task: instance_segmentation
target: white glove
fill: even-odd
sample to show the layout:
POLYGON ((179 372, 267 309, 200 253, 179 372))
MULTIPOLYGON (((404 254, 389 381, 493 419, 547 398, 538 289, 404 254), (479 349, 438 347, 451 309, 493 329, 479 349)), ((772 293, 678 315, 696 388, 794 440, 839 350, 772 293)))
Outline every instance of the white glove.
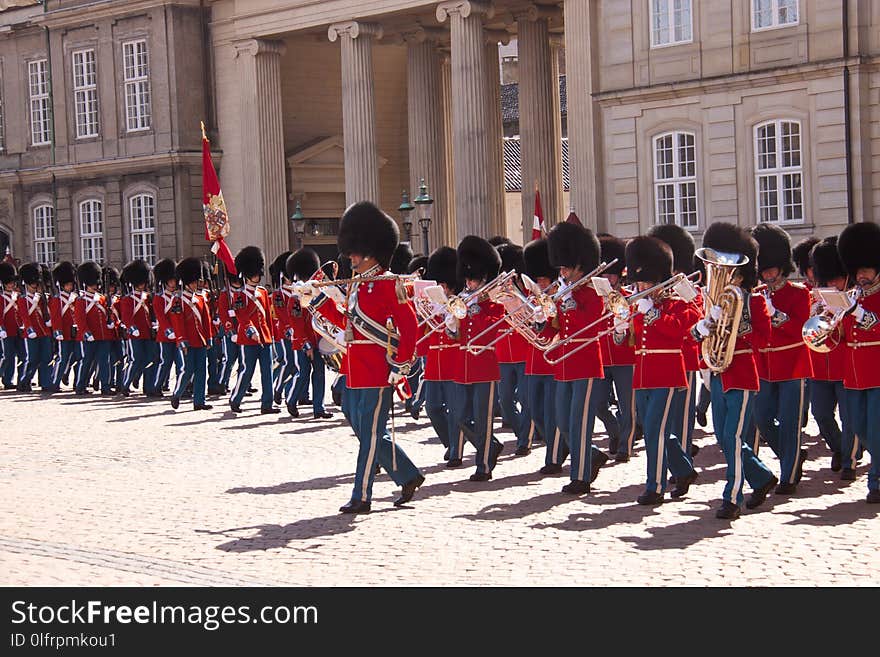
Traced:
POLYGON ((131 336, 136 338, 140 336, 139 329, 136 327, 132 327, 130 331, 131 336))
POLYGON ((37 335, 36 331, 32 328, 28 328, 27 331, 27 337, 30 339, 34 339, 38 336, 37 335))
POLYGON ((717 322, 720 318, 722 313, 722 308, 718 305, 713 305, 709 311, 709 316, 712 320, 717 322))
POLYGON ((339 329, 335 332, 334 337, 338 344, 345 344, 345 332, 343 329, 339 329))
POLYGON ((768 310, 769 313, 771 317, 776 314, 776 310, 769 295, 766 297, 766 303, 768 310))
POLYGON ((444 321, 445 325, 449 332, 454 333, 458 331, 459 325, 459 319, 451 313, 448 313, 444 321))
POLYGON ((60 334, 60 333, 56 335, 55 338, 58 341, 63 341, 63 334, 60 334))
POLYGON ((229 318, 233 318, 236 316, 234 310, 230 309, 226 311, 229 318))
POLYGON ((7 333, 5 329, 5 328, 0 327, 0 339, 6 339, 7 337, 7 333))
POLYGON ((856 323, 861 323, 866 313, 865 309, 860 305, 856 305, 852 313, 856 323))
POLYGON ((406 378, 404 375, 397 371, 391 370, 387 379, 389 384, 396 387, 398 383, 406 378))
POLYGON ((711 332, 710 323, 708 319, 705 318, 698 321, 695 326, 698 333, 703 337, 708 337, 711 332))
POLYGON ((95 338, 94 338, 93 334, 89 333, 86 333, 85 336, 86 341, 91 342, 93 342, 95 338))
POLYGON ((626 333, 629 327, 629 323, 628 320, 620 319, 615 319, 614 324, 614 331, 617 333, 626 333))
POLYGON ((230 336, 231 341, 235 344, 237 344, 237 335, 238 334, 234 333, 230 336))
POLYGON ((336 304, 340 305, 344 303, 345 298, 342 292, 338 287, 334 285, 323 287, 322 290, 326 296, 333 300, 336 304))
POLYGON ((650 311, 654 307, 654 303, 652 299, 648 298, 641 298, 637 303, 637 312, 644 314, 650 311))
POLYGON ((51 327, 51 320, 45 320, 44 324, 45 324, 46 327, 51 327))
POLYGON ((534 322, 540 324, 546 323, 547 319, 543 309, 538 309, 534 315, 534 322))

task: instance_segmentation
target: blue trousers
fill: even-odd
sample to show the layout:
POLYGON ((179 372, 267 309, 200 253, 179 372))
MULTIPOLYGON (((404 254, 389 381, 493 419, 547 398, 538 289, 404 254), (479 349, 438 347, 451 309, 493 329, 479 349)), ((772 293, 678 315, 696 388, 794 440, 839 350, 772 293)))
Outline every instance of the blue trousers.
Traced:
POLYGON ((186 352, 183 356, 184 366, 182 374, 178 378, 173 393, 174 397, 179 399, 192 379, 193 385, 193 406, 205 405, 206 389, 207 353, 207 347, 188 347, 186 352))
POLYGON ((555 418, 555 378, 551 375, 526 375, 526 392, 527 400, 535 430, 544 438, 546 447, 545 458, 545 464, 561 465, 564 461, 568 454, 568 446, 562 439, 557 428, 555 418))
POLYGON ((414 362, 409 375, 407 377, 410 388, 412 392, 412 396, 408 404, 412 409, 419 410, 425 405, 427 396, 427 391, 425 387, 424 375, 425 357, 419 357, 414 362))
POLYGON ((597 381, 599 389, 600 400, 597 409, 597 416, 603 423, 612 442, 617 444, 617 453, 631 455, 633 448, 636 420, 635 394, 632 386, 634 366, 630 365, 604 367, 605 378, 597 381), (616 413, 611 413, 607 403, 610 401, 612 386, 615 391, 618 404, 618 409, 616 413))
POLYGON ((212 389, 219 386, 220 376, 223 364, 222 362, 223 356, 223 338, 220 336, 216 336, 210 340, 206 349, 207 361, 207 386, 212 389))
POLYGON ((561 440, 566 442, 571 459, 570 480, 589 481, 592 460, 600 451, 591 445, 596 412, 600 397, 597 390, 597 379, 580 379, 573 381, 555 381, 555 417, 561 440))
POLYGON ((484 382, 486 383, 455 384, 453 406, 456 435, 450 435, 450 459, 458 459, 462 458, 464 432, 460 428, 469 424, 469 420, 473 420, 473 431, 468 433, 468 439, 476 449, 476 460, 477 473, 492 473, 498 455, 503 446, 492 433, 493 414, 496 392, 496 382, 484 382))
POLYGON ((122 388, 125 392, 129 392, 133 382, 139 378, 143 377, 142 390, 145 394, 152 394, 155 390, 155 386, 157 366, 157 344, 153 340, 141 339, 130 339, 128 344, 130 359, 124 373, 122 388))
POLYGON ((261 383, 261 408, 271 408, 273 404, 272 373, 272 349, 270 344, 264 345, 241 345, 240 350, 240 357, 245 367, 239 375, 235 387, 232 392, 230 399, 232 405, 239 406, 250 385, 258 360, 260 365, 261 383))
POLYGON ((527 395, 525 380, 525 361, 515 363, 499 363, 500 373, 499 396, 502 418, 512 429, 517 438, 517 448, 531 447, 532 435, 532 421, 529 408, 526 403, 527 395))
POLYGON ((741 506, 743 501, 743 481, 747 481, 754 490, 765 485, 774 477, 772 473, 757 456, 748 441, 755 439, 747 433, 755 395, 752 391, 731 389, 724 393, 721 377, 712 374, 711 381, 711 404, 713 424, 717 440, 727 461, 726 482, 723 494, 723 500, 741 506))
POLYGON ((325 389, 325 364, 316 348, 312 351, 314 360, 309 358, 305 349, 301 349, 297 352, 297 372, 289 384, 286 397, 286 404, 296 404, 298 400, 302 399, 307 390, 311 379, 313 412, 317 414, 325 411, 324 401, 325 389))
POLYGON ((297 354, 292 345, 291 341, 286 339, 275 345, 281 344, 281 354, 280 365, 275 369, 274 376, 274 392, 277 394, 287 390, 292 378, 296 376, 299 370, 297 354))
POLYGON ((686 372, 687 378, 687 387, 677 389, 672 403, 671 414, 671 433, 680 442, 682 450, 689 456, 692 444, 696 417, 696 392, 699 373, 694 371, 686 372))
POLYGON ((846 400, 846 390, 841 381, 810 380, 810 403, 812 410, 812 414, 817 423, 820 434, 831 451, 842 455, 843 467, 852 468, 856 449, 856 442, 848 420, 848 410, 846 400), (839 411, 842 428, 838 425, 835 415, 835 407, 839 411), (844 443, 848 449, 844 451, 844 443), (849 434, 845 439, 844 433, 849 434))
POLYGON ((219 384, 224 388, 228 388, 229 382, 233 368, 238 364, 238 373, 240 376, 243 366, 240 357, 240 351, 238 347, 231 339, 233 334, 229 333, 224 336, 222 343, 222 347, 224 351, 224 356, 223 363, 220 374, 220 380, 219 384))
POLYGON ((666 486, 666 475, 667 469, 677 478, 687 477, 693 470, 691 457, 685 453, 678 437, 674 435, 672 423, 673 414, 672 407, 676 394, 681 389, 673 388, 636 389, 636 403, 640 420, 643 428, 647 459, 646 492, 664 493, 666 486))
POLYGON ((91 342, 84 340, 82 344, 83 354, 75 386, 76 392, 84 392, 91 377, 91 371, 96 370, 102 392, 110 392, 110 361, 111 341, 103 340, 96 340, 91 342))
POLYGON ((126 351, 121 340, 115 339, 107 342, 109 346, 109 360, 110 364, 109 375, 109 387, 122 387, 124 380, 124 373, 126 362, 126 351))
POLYGON ((9 335, 2 340, 3 353, 2 362, 0 362, 0 373, 4 385, 12 385, 15 381, 16 369, 18 369, 18 378, 22 378, 25 360, 24 351, 24 342, 21 337, 9 335), (16 363, 18 363, 18 368, 16 368, 16 363))
POLYGON ((780 460, 781 473, 780 482, 795 483, 801 442, 801 422, 804 405, 806 401, 804 379, 794 379, 780 382, 760 381, 760 389, 755 398, 753 412, 757 429, 780 460))
POLYGON ((40 387, 44 390, 48 390, 52 387, 50 363, 54 352, 54 341, 52 337, 45 336, 36 338, 27 338, 25 342, 25 372, 24 377, 19 379, 20 383, 31 385, 34 375, 38 373, 38 380, 40 387))
POLYGON ((425 393, 425 409, 432 426, 444 447, 449 448, 451 439, 457 441, 460 432, 455 422, 455 418, 452 407, 456 391, 456 384, 451 381, 429 381, 422 382, 425 393))
POLYGON ((181 365, 183 358, 181 350, 177 347, 176 343, 170 342, 156 342, 157 358, 158 361, 153 371, 152 389, 155 391, 161 391, 169 379, 172 366, 177 362, 178 368, 178 379, 181 375, 182 365, 181 365))
POLYGON ((395 483, 401 486, 419 476, 419 471, 399 445, 393 444, 387 428, 393 393, 391 387, 379 388, 347 389, 346 400, 350 407, 349 414, 351 423, 359 442, 356 472, 352 500, 370 501, 372 496, 372 488, 376 470, 375 465, 377 461, 395 483))
POLYGON ((871 463, 868 475, 868 490, 880 490, 880 388, 872 388, 865 390, 846 389, 846 398, 852 430, 869 453, 871 457, 871 463))
POLYGON ((61 382, 64 375, 72 361, 81 357, 81 343, 73 340, 62 340, 60 343, 60 352, 55 362, 52 372, 52 384, 53 388, 60 388, 61 382))

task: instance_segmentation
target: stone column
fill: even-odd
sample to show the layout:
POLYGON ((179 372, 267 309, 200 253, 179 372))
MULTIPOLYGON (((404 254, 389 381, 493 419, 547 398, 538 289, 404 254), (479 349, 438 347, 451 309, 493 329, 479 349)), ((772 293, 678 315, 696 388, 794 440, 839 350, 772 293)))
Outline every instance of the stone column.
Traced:
POLYGON ((554 170, 559 172, 559 215, 553 218, 553 223, 566 220, 570 207, 564 206, 564 188, 565 184, 563 171, 562 134, 561 101, 560 96, 560 68, 559 64, 560 56, 560 50, 564 49, 564 40, 563 35, 553 33, 550 37, 551 59, 552 98, 553 102, 552 112, 554 119, 553 123, 554 133, 554 170))
POLYGON ((570 197, 572 206, 585 226, 595 229, 613 230, 613 226, 606 226, 602 216, 601 180, 597 175, 597 154, 601 153, 601 127, 597 111, 591 96, 593 89, 594 70, 591 54, 591 44, 595 43, 593 31, 594 23, 589 0, 566 0, 564 5, 567 97, 567 117, 569 152, 569 167, 571 183, 570 197))
POLYGON ((376 124, 374 100, 374 81, 372 61, 372 38, 382 38, 382 26, 352 21, 330 25, 327 36, 331 42, 341 39, 343 123, 346 203, 350 204, 366 200, 380 205, 380 191, 376 124))
POLYGON ((504 174, 503 149, 503 128, 500 85, 500 62, 498 42, 509 43, 510 38, 508 32, 487 31, 485 78, 486 82, 487 114, 487 152, 489 161, 487 190, 489 194, 490 227, 486 237, 498 235, 506 235, 504 174))
POLYGON ((488 131, 487 120, 488 115, 485 78, 485 41, 481 17, 492 12, 488 4, 471 0, 455 0, 441 3, 437 9, 437 19, 443 23, 448 17, 451 23, 452 75, 452 109, 453 157, 455 181, 456 240, 470 234, 490 237, 490 201, 488 187, 490 162, 487 150, 488 131))
POLYGON ((268 260, 289 248, 286 191, 284 142, 282 118, 280 60, 285 50, 284 42, 252 39, 234 43, 240 84, 240 99, 241 161, 243 205, 246 209, 250 244, 261 245, 268 260))
POLYGON ((450 52, 441 52, 441 93, 443 128, 446 157, 445 170, 447 195, 445 213, 448 219, 443 227, 442 243, 453 247, 457 246, 457 225, 455 211, 455 192, 454 169, 452 162, 453 145, 452 118, 452 89, 451 56, 450 52))
POLYGON ((548 228, 560 220, 562 201, 562 182, 561 161, 555 153, 562 147, 558 140, 559 132, 554 125, 561 120, 558 114, 559 102, 553 100, 554 94, 558 95, 558 81, 554 79, 554 69, 551 52, 548 19, 551 12, 558 12, 559 9, 532 5, 526 12, 517 14, 519 65, 519 107, 522 162, 522 201, 523 235, 530 237, 534 214, 536 183, 540 191, 545 224, 548 228))
MULTIPOLYGON (((441 66, 440 54, 435 41, 431 39, 428 32, 420 30, 405 36, 408 45, 407 78, 408 128, 410 197, 414 198, 418 194, 420 179, 424 179, 434 200, 432 224, 430 228, 428 250, 421 244, 421 252, 428 256, 429 250, 445 244, 449 219, 447 214, 446 145, 443 121, 441 66)), ((417 245, 421 243, 422 232, 414 220, 413 233, 414 250, 418 251, 417 245)))

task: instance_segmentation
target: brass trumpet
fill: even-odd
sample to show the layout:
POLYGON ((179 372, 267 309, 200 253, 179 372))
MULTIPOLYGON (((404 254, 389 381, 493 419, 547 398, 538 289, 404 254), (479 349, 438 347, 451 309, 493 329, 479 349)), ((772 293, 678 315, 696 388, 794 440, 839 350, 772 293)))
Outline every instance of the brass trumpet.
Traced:
POLYGON ((371 276, 357 277, 342 279, 335 279, 323 281, 311 282, 313 286, 319 288, 335 285, 339 286, 360 283, 389 280, 406 284, 420 279, 420 276, 417 272, 412 274, 383 274, 371 276))
MULTIPOLYGON (((855 286, 845 292, 850 300, 849 306, 836 311, 826 308, 809 318, 802 327, 802 338, 807 346, 812 350, 818 353, 828 353, 838 346, 843 337, 842 324, 843 318, 853 310, 862 293, 862 287, 855 286)), ((816 289, 817 294, 821 294, 822 289, 816 289)))

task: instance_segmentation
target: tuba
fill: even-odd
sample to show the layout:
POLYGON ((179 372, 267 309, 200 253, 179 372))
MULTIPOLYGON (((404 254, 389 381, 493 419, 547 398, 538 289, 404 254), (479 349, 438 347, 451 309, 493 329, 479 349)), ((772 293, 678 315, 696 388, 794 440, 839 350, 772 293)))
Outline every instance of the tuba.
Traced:
POLYGON ((720 306, 721 315, 713 322, 711 333, 702 341, 702 356, 709 370, 717 374, 725 371, 732 363, 744 302, 744 292, 734 280, 737 268, 749 263, 749 258, 743 254, 723 252, 704 247, 697 250, 695 254, 705 265, 705 309, 707 317, 712 306, 720 306))

